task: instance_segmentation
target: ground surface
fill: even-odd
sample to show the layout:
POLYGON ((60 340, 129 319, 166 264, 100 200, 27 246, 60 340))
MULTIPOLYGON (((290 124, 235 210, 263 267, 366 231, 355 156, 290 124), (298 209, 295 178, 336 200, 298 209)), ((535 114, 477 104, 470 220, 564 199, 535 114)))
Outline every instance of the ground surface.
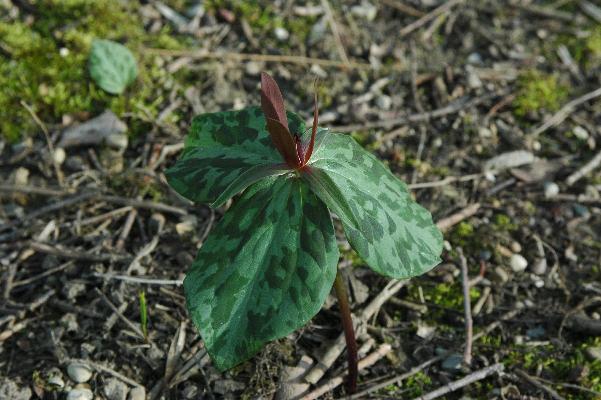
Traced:
MULTIPOLYGON (((322 125, 350 134, 389 165, 392 171, 411 185, 416 199, 430 210, 445 233, 444 262, 428 274, 399 285, 373 274, 342 241, 344 270, 351 286, 354 313, 361 321, 360 348, 376 362, 360 372, 360 398, 415 398, 494 366, 494 372, 443 398, 540 398, 601 399, 601 183, 599 147, 601 137, 601 41, 601 9, 590 1, 460 1, 412 0, 277 2, 184 1, 145 2, 64 0, 18 1, 0 0, 0 190, 0 398, 79 398, 86 398, 88 388, 101 399, 143 398, 142 385, 149 398, 269 398, 308 388, 284 383, 293 366, 320 361, 340 333, 337 307, 332 298, 306 328, 269 345, 253 359, 224 374, 213 368, 187 315, 181 286, 177 286, 203 240, 225 211, 187 203, 168 189, 162 171, 174 162, 193 115, 258 104, 259 71, 269 70, 281 85, 288 108, 311 118, 313 83, 317 75, 322 125), (131 48, 139 62, 140 78, 121 96, 107 95, 89 79, 86 64, 90 43, 95 36, 117 40, 131 48), (106 109, 112 109, 125 125, 103 124, 99 132, 113 131, 111 139, 77 147, 64 144, 65 130, 99 116, 106 109), (461 365, 466 337, 459 247, 465 255, 469 275, 474 334, 471 365, 461 365), (148 311, 147 324, 141 323, 140 306, 143 295, 148 311)), ((345 369, 344 353, 309 390, 328 384, 345 369)), ((337 398, 345 394, 343 385, 326 391, 322 398, 337 398)))

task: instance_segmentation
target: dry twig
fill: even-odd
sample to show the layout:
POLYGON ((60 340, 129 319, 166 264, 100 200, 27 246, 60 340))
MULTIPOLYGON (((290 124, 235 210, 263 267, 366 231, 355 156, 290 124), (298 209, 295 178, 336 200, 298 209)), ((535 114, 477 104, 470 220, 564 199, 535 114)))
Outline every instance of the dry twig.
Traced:
POLYGON ((505 366, 501 363, 497 363, 470 374, 458 380, 449 383, 425 395, 416 398, 413 400, 431 400, 435 399, 473 383, 486 378, 495 373, 502 372, 505 366))
POLYGON ((471 309, 469 276, 468 274, 467 261, 460 246, 456 249, 459 255, 462 279, 462 283, 464 302, 466 337, 464 353, 464 363, 471 366, 472 354, 473 325, 471 309))
POLYGON ((550 118, 542 124, 529 133, 531 137, 535 138, 542 133, 548 129, 559 125, 573 112, 577 109, 577 107, 586 102, 601 96, 601 88, 599 88, 575 99, 569 102, 564 106, 550 118))

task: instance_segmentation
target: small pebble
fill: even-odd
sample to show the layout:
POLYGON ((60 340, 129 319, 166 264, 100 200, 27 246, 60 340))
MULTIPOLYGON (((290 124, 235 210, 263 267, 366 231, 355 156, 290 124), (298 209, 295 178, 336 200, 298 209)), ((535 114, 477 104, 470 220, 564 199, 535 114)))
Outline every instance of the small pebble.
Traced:
POLYGON ((480 260, 485 261, 489 261, 492 256, 492 255, 491 251, 487 250, 482 250, 481 252, 480 250, 479 256, 480 260))
POLYGON ((588 358, 593 361, 598 360, 596 361, 601 361, 601 347, 588 347, 585 349, 585 353, 588 358))
POLYGON ((86 365, 81 363, 71 363, 67 368, 67 372, 71 380, 77 383, 81 383, 86 382, 92 377, 92 369, 86 365))
POLYGON ((482 81, 474 70, 469 64, 466 69, 467 75, 467 84, 469 88, 476 89, 481 88, 483 85, 482 81))
POLYGON ((247 74, 254 76, 256 76, 260 74, 264 67, 265 66, 261 63, 253 61, 250 61, 246 63, 246 67, 245 69, 247 74))
POLYGON ((63 388, 65 385, 64 381, 61 376, 57 375, 53 375, 48 379, 47 383, 52 386, 58 388, 63 388))
POLYGON ((485 127, 480 127, 478 130, 478 135, 482 138, 489 138, 493 136, 493 134, 491 130, 489 128, 485 127))
POLYGON ((285 29, 281 27, 278 27, 274 29, 274 34, 278 40, 282 41, 286 41, 289 37, 290 36, 288 31, 285 29))
POLYGON ((546 332, 545 328, 541 326, 537 326, 526 331, 526 335, 531 339, 539 339, 545 336, 546 332))
POLYGON ((25 185, 28 183, 28 179, 30 174, 30 172, 27 168, 21 167, 20 167, 15 171, 14 176, 14 183, 17 185, 25 185))
POLYGON ((91 390, 86 388, 75 388, 71 390, 70 390, 67 395, 67 400, 93 400, 94 396, 91 390))
POLYGON ((573 129, 573 133, 575 137, 579 139, 584 141, 588 139, 589 135, 588 131, 582 127, 581 126, 577 126, 573 129))
POLYGON ((470 64, 477 65, 481 65, 483 62, 482 57, 479 53, 475 52, 474 53, 470 53, 467 58, 467 63, 470 64))
POLYGON ((461 370, 462 365, 463 361, 463 356, 459 354, 452 354, 444 360, 442 366, 442 368, 448 371, 451 371, 455 372, 461 370))
POLYGON ((32 393, 30 388, 26 385, 22 385, 10 379, 6 378, 0 378, 0 399, 21 400, 28 400, 32 397, 32 393))
POLYGON ((64 149, 60 147, 59 147, 55 149, 53 155, 54 162, 59 165, 60 165, 65 161, 66 157, 66 153, 64 149))
POLYGON ((192 399, 197 398, 198 390, 198 386, 197 386, 193 384, 186 384, 186 385, 183 389, 181 395, 186 399, 192 399))
POLYGON ((378 108, 385 111, 390 110, 390 109, 392 105, 392 99, 387 95, 381 95, 376 98, 375 102, 378 108))
POLYGON ((360 5, 356 5, 351 8, 351 13, 355 16, 364 18, 370 21, 374 20, 376 16, 378 11, 377 7, 367 1, 363 1, 360 5))
POLYGON ((550 198, 555 196, 560 193, 560 189, 559 187, 556 183, 552 182, 545 182, 544 187, 544 194, 545 198, 550 198))
POLYGON ((130 390, 128 399, 131 400, 145 400, 146 398, 146 393, 145 388, 141 386, 136 386, 138 387, 135 387, 130 390))
POLYGON ((510 246, 512 251, 515 253, 520 253, 522 249, 522 247, 520 243, 516 241, 513 241, 510 246))
POLYGON ((129 387, 122 381, 115 378, 108 378, 105 382, 103 388, 103 392, 107 400, 126 400, 127 395, 129 387))
POLYGON ((547 267, 547 262, 545 258, 538 258, 534 263, 532 266, 532 272, 537 275, 543 275, 546 273, 547 267))
POLYGON ((513 254, 510 259, 510 263, 511 269, 515 272, 522 272, 527 268, 528 264, 527 260, 522 256, 519 254, 513 254))
POLYGON ((591 316, 592 319, 597 320, 601 320, 601 314, 600 314, 597 312, 592 312, 590 316, 591 316))
POLYGON ((506 283, 509 279, 509 275, 508 274, 503 267, 499 266, 497 266, 494 270, 494 277, 493 279, 502 284, 506 283))

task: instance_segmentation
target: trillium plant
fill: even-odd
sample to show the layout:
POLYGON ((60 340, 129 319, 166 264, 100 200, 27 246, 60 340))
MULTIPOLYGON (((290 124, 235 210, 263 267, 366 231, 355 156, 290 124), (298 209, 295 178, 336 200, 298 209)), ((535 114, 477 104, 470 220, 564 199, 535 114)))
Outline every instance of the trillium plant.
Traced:
POLYGON ((336 215, 351 246, 372 270, 384 276, 399 279, 422 274, 438 264, 442 246, 442 235, 433 222, 429 212, 412 200, 405 184, 396 177, 373 155, 366 151, 350 136, 319 128, 316 97, 312 127, 306 131, 304 121, 296 114, 285 111, 282 95, 275 81, 264 72, 261 76, 261 107, 199 115, 194 119, 181 158, 166 172, 169 183, 180 194, 193 201, 219 207, 236 194, 243 192, 211 232, 201 247, 184 281, 188 310, 215 365, 221 370, 226 370, 250 358, 268 342, 285 336, 306 324, 320 309, 333 286, 338 297, 349 357, 349 382, 356 382, 356 347, 347 296, 337 267, 340 256, 331 213, 336 215))

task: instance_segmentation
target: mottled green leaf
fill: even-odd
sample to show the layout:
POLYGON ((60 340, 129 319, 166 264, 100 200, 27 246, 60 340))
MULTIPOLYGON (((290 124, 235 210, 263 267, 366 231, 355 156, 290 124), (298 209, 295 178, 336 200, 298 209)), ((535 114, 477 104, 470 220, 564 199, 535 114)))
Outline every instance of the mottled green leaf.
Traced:
MULTIPOLYGON (((194 118, 189 135, 186 139, 184 152, 176 164, 166 172, 169 183, 178 193, 195 202, 208 203, 215 207, 220 205, 228 199, 263 177, 280 175, 289 170, 281 156, 275 148, 265 127, 265 119, 259 107, 251 107, 241 110, 204 114, 194 118)), ((296 114, 288 113, 290 127, 302 131, 305 125, 296 114)))
POLYGON ((333 284, 339 255, 331 219, 325 205, 314 195, 303 181, 292 174, 264 179, 248 188, 213 230, 201 248, 184 282, 188 309, 216 366, 223 371, 251 357, 267 342, 285 336, 302 326, 319 311, 333 284))
POLYGON ((442 250, 442 234, 432 221, 431 214, 425 209, 413 201, 405 185, 397 178, 373 155, 363 149, 350 136, 332 133, 324 134, 323 142, 315 152, 309 163, 310 168, 303 176, 313 190, 342 221, 348 241, 357 253, 378 273, 398 279, 419 275, 429 270, 440 262, 439 256, 442 250))
POLYGON ((131 51, 121 44, 108 40, 97 40, 93 40, 89 60, 89 67, 90 75, 99 87, 112 94, 121 94, 129 84, 135 80, 137 75, 137 68, 135 59, 131 51))

